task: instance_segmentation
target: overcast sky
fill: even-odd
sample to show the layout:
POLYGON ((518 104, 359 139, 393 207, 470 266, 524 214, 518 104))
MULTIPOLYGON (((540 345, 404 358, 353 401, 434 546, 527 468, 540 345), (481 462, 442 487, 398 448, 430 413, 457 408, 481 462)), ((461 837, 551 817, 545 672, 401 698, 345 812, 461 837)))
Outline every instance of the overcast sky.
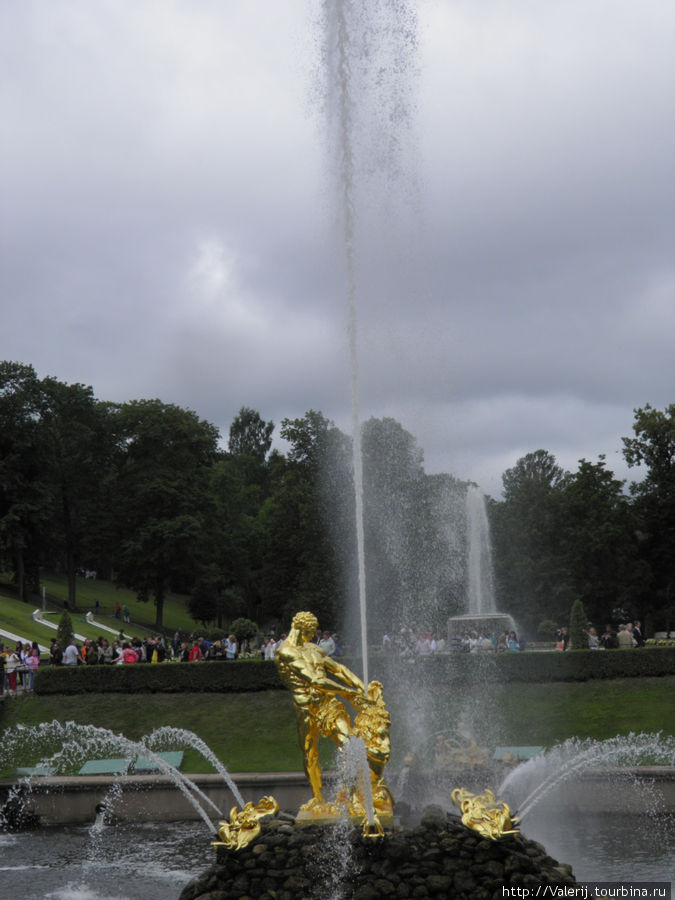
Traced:
MULTIPOLYGON (((675 402, 675 190, 675 4, 670 0, 419 0, 416 51, 410 42, 396 72, 380 72, 379 84, 404 97, 410 117, 399 123, 402 173, 396 181, 376 182, 386 165, 354 125, 354 139, 372 162, 373 184, 362 182, 355 211, 361 417, 392 415, 418 438, 428 470, 473 479, 489 494, 501 493, 501 473, 526 452, 545 447, 568 469, 603 452, 619 477, 635 477, 623 464, 620 437, 631 433, 634 407, 675 402)), ((351 432, 344 252, 321 103, 319 3, 300 0, 5 0, 0 6, 0 81, 2 244, 0 358, 32 363, 40 375, 89 384, 102 401, 157 397, 193 409, 226 432, 242 404, 277 422, 314 408, 351 432)), ((362 98, 370 125, 373 98, 362 98)))

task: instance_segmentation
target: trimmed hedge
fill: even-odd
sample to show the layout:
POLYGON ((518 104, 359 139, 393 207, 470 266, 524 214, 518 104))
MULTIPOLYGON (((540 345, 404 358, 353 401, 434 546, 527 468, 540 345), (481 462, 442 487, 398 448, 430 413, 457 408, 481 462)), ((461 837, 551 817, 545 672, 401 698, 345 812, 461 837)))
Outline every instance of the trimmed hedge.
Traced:
POLYGON ((369 660, 370 677, 380 679, 384 684, 401 683, 432 685, 447 685, 467 683, 531 682, 538 683, 631 677, 659 677, 675 674, 675 648, 642 649, 631 650, 546 652, 466 653, 456 653, 423 658, 413 657, 405 659, 380 656, 374 660, 369 660))
POLYGON ((230 662, 218 661, 213 662, 90 666, 64 667, 45 666, 37 669, 34 687, 35 693, 41 695, 91 693, 171 693, 194 692, 238 693, 282 688, 274 662, 252 661, 230 662))
MULTIPOLYGON (((540 683, 628 677, 659 677, 675 674, 675 648, 644 648, 636 650, 484 653, 473 654, 455 653, 429 657, 397 657, 378 654, 369 660, 369 677, 382 681, 385 686, 444 685, 519 682, 540 683)), ((66 667, 43 666, 36 672, 35 689, 36 694, 196 692, 239 693, 283 688, 275 666, 272 662, 242 660, 235 662, 211 662, 66 667)), ((358 673, 361 669, 360 660, 340 660, 358 673)))

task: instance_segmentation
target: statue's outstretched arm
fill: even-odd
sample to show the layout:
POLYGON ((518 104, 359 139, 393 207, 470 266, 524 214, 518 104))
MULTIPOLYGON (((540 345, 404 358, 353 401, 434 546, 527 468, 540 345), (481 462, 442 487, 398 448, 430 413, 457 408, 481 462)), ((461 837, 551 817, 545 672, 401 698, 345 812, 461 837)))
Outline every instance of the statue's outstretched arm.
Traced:
POLYGON ((350 670, 330 657, 326 656, 325 665, 325 669, 334 677, 339 679, 350 688, 357 693, 364 693, 365 689, 362 681, 350 670))

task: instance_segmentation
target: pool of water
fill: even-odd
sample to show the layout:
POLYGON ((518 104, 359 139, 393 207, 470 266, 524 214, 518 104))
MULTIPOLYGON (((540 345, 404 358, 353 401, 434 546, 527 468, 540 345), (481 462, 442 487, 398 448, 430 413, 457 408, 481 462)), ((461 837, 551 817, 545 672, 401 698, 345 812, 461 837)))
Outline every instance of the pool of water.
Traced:
POLYGON ((214 838, 200 822, 172 822, 164 825, 154 823, 104 828, 98 831, 83 826, 57 827, 12 834, 0 834, 0 897, 16 897, 22 900, 153 900, 174 900, 192 877, 215 862, 215 854, 210 842, 214 838))
POLYGON ((553 858, 572 864, 575 877, 580 881, 669 881, 672 885, 675 880, 675 815, 650 816, 588 815, 580 820, 569 814, 547 815, 543 813, 529 817, 521 826, 524 836, 542 843, 553 858))
MULTIPOLYGON (((154 823, 105 827, 99 830, 78 826, 51 828, 15 834, 0 834, 0 897, 15 897, 27 900, 175 900, 189 879, 213 863, 215 858, 211 844, 212 836, 200 822, 180 822, 163 825, 154 823)), ((650 817, 588 816, 577 822, 571 817, 542 814, 531 816, 523 827, 524 835, 542 843, 554 858, 572 864, 577 880, 612 881, 671 881, 675 880, 675 819, 671 816, 650 817)))

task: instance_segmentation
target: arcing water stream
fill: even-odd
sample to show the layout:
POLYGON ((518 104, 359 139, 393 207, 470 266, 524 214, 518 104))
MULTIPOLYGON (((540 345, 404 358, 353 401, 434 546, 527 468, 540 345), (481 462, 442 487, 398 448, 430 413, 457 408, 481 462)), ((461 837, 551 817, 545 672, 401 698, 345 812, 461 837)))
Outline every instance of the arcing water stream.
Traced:
MULTIPOLYGON (((67 722, 63 724, 55 720, 35 726, 17 726, 5 732, 0 750, 0 771, 18 760, 35 756, 36 749, 40 755, 38 766, 58 774, 67 771, 76 771, 89 758, 98 759, 112 756, 133 759, 140 755, 149 759, 160 773, 169 777, 202 819, 211 833, 217 831, 212 818, 219 818, 224 814, 199 787, 155 752, 159 747, 176 746, 189 747, 197 750, 216 768, 242 809, 244 800, 225 768, 208 747, 197 735, 184 729, 164 727, 146 736, 140 741, 133 741, 104 728, 67 722)), ((32 788, 31 776, 19 780, 9 798, 32 788)))

